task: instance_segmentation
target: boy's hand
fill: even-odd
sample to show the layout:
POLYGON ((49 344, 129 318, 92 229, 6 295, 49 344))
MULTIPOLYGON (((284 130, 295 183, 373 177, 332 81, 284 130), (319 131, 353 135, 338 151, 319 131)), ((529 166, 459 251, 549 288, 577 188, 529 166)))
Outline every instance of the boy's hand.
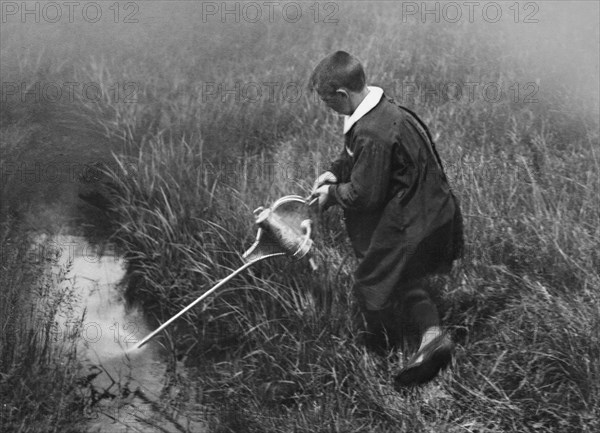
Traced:
POLYGON ((326 184, 319 187, 311 194, 311 197, 318 197, 318 203, 319 211, 324 211, 328 207, 330 203, 329 203, 331 199, 329 189, 330 191, 330 185, 326 184))
POLYGON ((332 172, 328 171, 321 174, 315 181, 310 195, 314 195, 318 188, 322 187, 323 185, 330 184, 334 184, 338 182, 337 178, 332 172))

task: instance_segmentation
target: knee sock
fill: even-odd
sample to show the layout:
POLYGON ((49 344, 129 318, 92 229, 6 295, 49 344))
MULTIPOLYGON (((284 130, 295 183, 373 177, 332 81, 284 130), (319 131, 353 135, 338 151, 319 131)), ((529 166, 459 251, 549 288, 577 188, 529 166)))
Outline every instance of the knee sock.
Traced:
POLYGON ((441 332, 439 316, 437 308, 426 291, 421 288, 416 288, 408 291, 404 297, 403 301, 404 307, 404 317, 408 320, 408 324, 411 329, 417 332, 421 340, 421 347, 441 332))

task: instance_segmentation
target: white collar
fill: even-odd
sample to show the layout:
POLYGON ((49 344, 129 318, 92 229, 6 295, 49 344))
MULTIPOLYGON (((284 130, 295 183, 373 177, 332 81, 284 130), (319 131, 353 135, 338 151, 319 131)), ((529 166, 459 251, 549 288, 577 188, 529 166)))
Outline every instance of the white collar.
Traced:
POLYGON ((383 95, 383 91, 381 88, 373 86, 368 86, 368 93, 355 110, 352 115, 344 117, 344 122, 343 133, 345 134, 351 129, 354 124, 375 107, 380 101, 383 95))

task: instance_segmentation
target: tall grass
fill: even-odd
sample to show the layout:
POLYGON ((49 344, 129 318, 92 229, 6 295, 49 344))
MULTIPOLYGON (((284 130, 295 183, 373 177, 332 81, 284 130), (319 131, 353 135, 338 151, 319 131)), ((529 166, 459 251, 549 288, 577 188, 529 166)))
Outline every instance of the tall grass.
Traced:
MULTIPOLYGON (((264 27, 241 23, 233 27, 214 22, 198 28, 198 11, 191 6, 174 10, 168 39, 153 34, 153 25, 130 30, 154 48, 150 50, 126 42, 110 57, 100 55, 102 43, 90 43, 88 57, 78 60, 74 74, 82 80, 94 80, 109 87, 113 81, 139 83, 135 104, 125 104, 106 96, 95 102, 83 100, 64 108, 68 122, 101 131, 124 148, 115 157, 123 170, 109 170, 111 204, 119 228, 115 235, 128 255, 129 267, 128 299, 142 304, 150 320, 162 322, 242 264, 240 254, 253 242, 252 210, 285 194, 305 194, 312 181, 342 145, 339 118, 324 111, 306 91, 298 100, 260 98, 253 102, 206 94, 206 83, 221 83, 231 89, 235 83, 291 82, 304 84, 314 63, 334 49, 346 49, 365 61, 370 81, 418 113, 432 129, 453 186, 461 200, 466 221, 467 251, 444 286, 440 310, 459 347, 453 369, 429 386, 399 394, 391 388, 391 377, 411 351, 376 358, 361 347, 359 317, 351 289, 354 263, 338 211, 319 217, 316 253, 319 270, 311 273, 307 264, 276 260, 258 265, 177 322, 160 339, 169 358, 183 360, 198 386, 211 431, 344 431, 490 431, 596 431, 600 426, 599 256, 600 224, 597 100, 564 80, 566 70, 558 62, 546 69, 545 46, 528 46, 526 37, 517 51, 510 41, 532 35, 516 27, 409 23, 399 25, 392 4, 372 4, 367 18, 361 4, 340 5, 340 22, 332 27, 276 22, 264 27), (481 98, 453 100, 403 94, 406 84, 416 83, 424 90, 450 82, 501 83, 505 92, 512 83, 538 83, 538 103, 508 98, 492 103, 481 98), (565 88, 577 93, 579 99, 571 98, 565 88)), ((584 63, 571 82, 583 79, 591 64, 584 63)), ((129 35, 101 35, 101 39, 125 41, 129 35)))
POLYGON ((81 432, 84 417, 85 391, 81 384, 76 344, 77 325, 68 333, 57 325, 58 321, 74 319, 67 306, 74 298, 74 287, 64 280, 67 269, 51 269, 57 258, 50 239, 36 239, 25 221, 26 212, 40 197, 18 170, 26 160, 23 156, 36 147, 43 131, 40 123, 50 111, 46 101, 31 96, 23 101, 5 96, 6 85, 24 83, 28 86, 41 80, 54 80, 60 74, 62 66, 54 62, 49 48, 31 47, 23 51, 22 33, 10 33, 2 26, 2 61, 1 72, 3 91, 0 115, 0 163, 1 167, 0 210, 0 430, 8 432, 81 432))
POLYGON ((0 338, 2 350, 0 354, 0 418, 3 431, 36 432, 76 432, 81 430, 84 417, 85 387, 80 381, 81 374, 76 348, 78 329, 77 320, 68 309, 75 296, 74 287, 65 280, 66 268, 57 269, 51 274, 47 268, 57 259, 51 242, 31 239, 29 234, 14 230, 14 226, 3 225, 2 230, 1 284, 2 290, 0 338), (74 322, 68 331, 57 324, 62 320, 74 322), (33 243, 33 248, 26 247, 33 243))

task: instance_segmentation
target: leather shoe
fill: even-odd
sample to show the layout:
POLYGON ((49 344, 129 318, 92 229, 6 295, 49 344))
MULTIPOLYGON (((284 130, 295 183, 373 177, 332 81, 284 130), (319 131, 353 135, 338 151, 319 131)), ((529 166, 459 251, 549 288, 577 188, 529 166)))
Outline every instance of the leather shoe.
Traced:
POLYGON ((434 339, 414 355, 408 363, 396 376, 394 380, 394 386, 398 388, 423 384, 429 382, 437 376, 440 370, 445 369, 451 362, 454 345, 448 335, 444 333, 434 339))

